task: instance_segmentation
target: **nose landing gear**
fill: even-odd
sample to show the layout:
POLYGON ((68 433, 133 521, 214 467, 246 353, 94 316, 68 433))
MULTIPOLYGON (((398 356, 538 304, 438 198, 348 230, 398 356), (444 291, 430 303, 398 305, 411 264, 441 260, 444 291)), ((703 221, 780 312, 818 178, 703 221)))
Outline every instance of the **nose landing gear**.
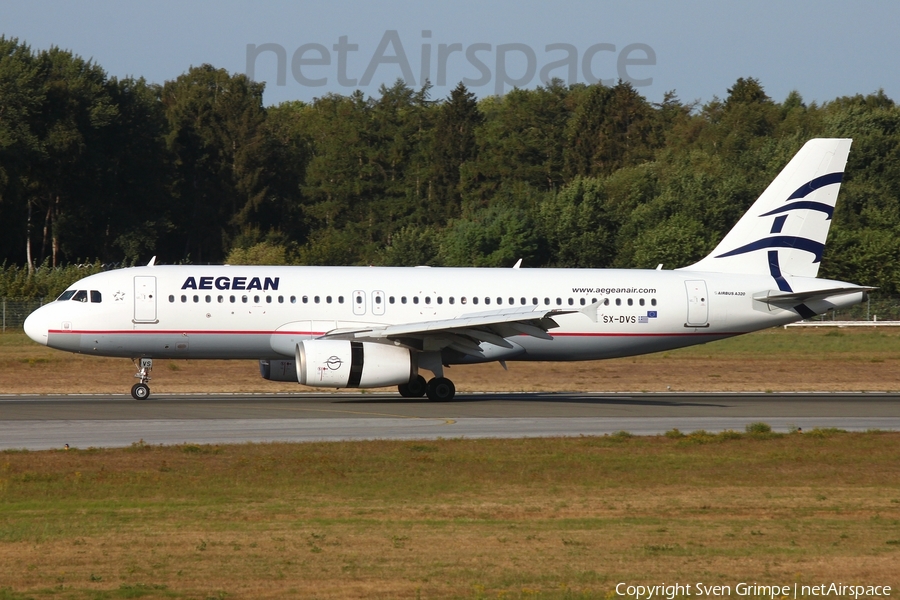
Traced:
POLYGON ((152 358, 140 358, 139 368, 138 372, 133 376, 140 379, 139 383, 134 384, 131 390, 131 393, 134 399, 141 400, 148 398, 150 394, 150 389, 147 383, 151 378, 149 374, 152 369, 152 358))

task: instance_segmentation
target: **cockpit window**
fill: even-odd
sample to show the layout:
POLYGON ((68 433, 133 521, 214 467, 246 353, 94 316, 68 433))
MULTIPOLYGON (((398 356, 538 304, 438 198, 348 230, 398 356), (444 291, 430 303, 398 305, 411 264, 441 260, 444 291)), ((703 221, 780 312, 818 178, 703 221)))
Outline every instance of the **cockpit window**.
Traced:
POLYGON ((78 290, 71 299, 74 301, 87 302, 88 300, 87 291, 83 290, 78 290))
POLYGON ((100 292, 96 290, 91 290, 90 293, 90 299, 92 303, 98 303, 102 302, 102 297, 100 292))
POLYGON ((66 301, 71 299, 72 297, 76 292, 75 290, 65 290, 57 299, 57 301, 66 301))

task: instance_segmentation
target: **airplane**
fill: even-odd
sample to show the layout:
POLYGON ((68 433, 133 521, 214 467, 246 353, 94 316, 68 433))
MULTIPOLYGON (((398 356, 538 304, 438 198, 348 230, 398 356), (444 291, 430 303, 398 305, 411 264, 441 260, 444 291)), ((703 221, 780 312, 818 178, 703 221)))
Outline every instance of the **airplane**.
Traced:
POLYGON ((852 139, 814 139, 807 142, 709 255, 690 266, 672 270, 522 268, 486 268, 155 265, 155 257, 148 265, 102 272, 77 281, 55 300, 32 313, 23 325, 30 339, 56 349, 91 355, 132 358, 138 371, 131 395, 139 401, 150 396, 149 381, 154 359, 258 359, 262 378, 327 388, 370 388, 397 386, 400 396, 452 401, 456 387, 444 373, 444 367, 498 361, 505 369, 507 361, 581 361, 638 355, 709 342, 801 320, 862 302, 873 288, 816 278, 852 139))

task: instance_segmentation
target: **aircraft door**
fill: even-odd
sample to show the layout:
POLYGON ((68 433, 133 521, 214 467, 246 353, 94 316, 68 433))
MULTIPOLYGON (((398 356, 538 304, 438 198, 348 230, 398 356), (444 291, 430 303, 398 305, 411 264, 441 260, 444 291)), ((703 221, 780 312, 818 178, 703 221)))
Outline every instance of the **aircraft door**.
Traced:
POLYGON ((384 315, 385 311, 385 301, 384 292, 380 291, 372 291, 372 311, 374 315, 384 315))
POLYGON ((352 292, 353 315, 366 315, 366 293, 363 291, 357 290, 352 292))
POLYGON ((685 282, 687 296, 688 308, 687 321, 684 326, 693 327, 706 327, 709 325, 708 320, 709 311, 707 286, 705 280, 690 280, 685 282))
POLYGON ((134 276, 134 323, 157 323, 156 277, 152 276, 134 276))

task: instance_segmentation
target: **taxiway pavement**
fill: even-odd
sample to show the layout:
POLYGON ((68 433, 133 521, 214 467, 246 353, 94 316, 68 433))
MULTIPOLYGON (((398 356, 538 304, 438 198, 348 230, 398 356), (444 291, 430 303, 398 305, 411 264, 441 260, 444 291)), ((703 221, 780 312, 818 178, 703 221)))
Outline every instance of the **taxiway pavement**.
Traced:
POLYGON ((852 431, 873 429, 900 430, 900 394, 876 393, 712 394, 678 393, 627 394, 615 393, 507 393, 459 394, 452 403, 435 403, 422 399, 404 399, 388 393, 333 393, 286 395, 156 395, 139 402, 126 395, 0 396, 0 449, 23 449, 36 450, 69 447, 123 447, 142 440, 146 444, 284 442, 379 439, 494 438, 601 435, 624 430, 636 435, 660 434, 675 428, 688 433, 700 429, 715 432, 731 429, 742 432, 748 423, 763 421, 778 431, 834 427, 852 431))

